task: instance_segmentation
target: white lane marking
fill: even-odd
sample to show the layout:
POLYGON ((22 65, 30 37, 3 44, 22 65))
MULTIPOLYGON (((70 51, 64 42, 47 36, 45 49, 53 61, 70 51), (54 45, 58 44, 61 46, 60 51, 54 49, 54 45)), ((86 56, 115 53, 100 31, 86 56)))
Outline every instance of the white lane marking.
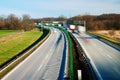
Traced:
POLYGON ((42 67, 42 65, 40 65, 37 71, 39 71, 42 67))
POLYGON ((78 80, 82 80, 82 71, 81 70, 77 70, 78 74, 78 80))
POLYGON ((107 55, 108 57, 112 59, 113 58, 109 55, 107 55))
POLYGON ((42 62, 37 71, 39 71, 42 67, 43 66, 46 64, 46 60, 47 62, 50 55, 47 55, 43 61, 42 62))
MULTIPOLYGON (((35 51, 24 60, 20 63, 8 73, 1 79, 4 80, 5 80, 13 73, 23 65, 26 63, 24 62, 27 62, 35 53, 39 48, 38 47, 35 51)), ((10 65, 13 64, 12 62, 10 65)))
MULTIPOLYGON (((48 41, 47 40, 49 40, 52 35, 51 34, 45 42, 41 44, 42 45, 35 50, 35 51, 24 60, 20 63, 8 73, 0 80, 5 80, 6 79, 13 73, 20 67, 24 64, 25 64, 25 62, 29 60, 33 55, 35 55, 36 52, 44 45, 46 45, 44 44, 48 41)), ((13 64, 12 62, 10 65, 13 64)), ((51 31, 52 31, 52 30, 51 29, 51 31)), ((42 66, 41 65, 41 67, 42 67, 42 66)))
MULTIPOLYGON (((43 60, 38 69, 36 70, 39 71, 40 71, 42 67, 44 67, 48 62, 52 55, 54 50, 55 50, 55 42, 54 42, 51 47, 48 54, 46 56, 43 60)), ((61 34, 58 35, 58 33, 56 34, 58 38, 59 35, 61 34)), ((53 29, 56 31, 57 33, 57 29, 53 29)))
MULTIPOLYGON (((100 74, 100 73, 97 68, 94 62, 89 54, 88 53, 90 52, 88 52, 83 44, 83 42, 80 42, 82 41, 78 39, 80 38, 76 38, 79 43, 82 47, 87 56, 90 60, 90 62, 93 68, 98 75, 99 79, 102 80, 103 80, 101 75, 100 74)), ((74 36, 76 37, 75 33, 74 36)))

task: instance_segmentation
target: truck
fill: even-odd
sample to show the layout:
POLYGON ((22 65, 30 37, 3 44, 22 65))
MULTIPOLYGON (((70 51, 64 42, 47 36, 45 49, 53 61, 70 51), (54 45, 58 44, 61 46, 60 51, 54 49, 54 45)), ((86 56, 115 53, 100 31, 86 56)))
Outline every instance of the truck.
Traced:
POLYGON ((72 20, 67 20, 67 24, 69 27, 69 29, 73 32, 74 32, 76 28, 74 24, 74 21, 72 20))
POLYGON ((69 25, 70 30, 73 32, 75 31, 75 25, 69 25))

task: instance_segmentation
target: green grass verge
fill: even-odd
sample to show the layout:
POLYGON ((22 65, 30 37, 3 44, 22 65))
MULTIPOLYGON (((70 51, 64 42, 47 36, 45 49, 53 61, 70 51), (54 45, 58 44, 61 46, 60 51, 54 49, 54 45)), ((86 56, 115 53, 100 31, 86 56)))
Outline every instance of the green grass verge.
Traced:
POLYGON ((0 71, 0 80, 4 75, 7 74, 9 71, 12 70, 16 65, 18 65, 21 61, 23 61, 25 58, 28 57, 34 50, 37 49, 49 36, 51 32, 50 32, 50 30, 46 29, 43 30, 43 33, 42 36, 41 35, 39 39, 37 39, 37 41, 34 42, 31 46, 28 47, 24 50, 22 52, 26 51, 26 50, 28 50, 27 52, 25 52, 26 53, 21 56, 15 60, 6 67, 0 71), (32 47, 32 48, 31 48, 32 47), (29 50, 28 49, 29 49, 29 50))
POLYGON ((6 36, 20 32, 20 30, 0 30, 0 38, 6 36))
POLYGON ((70 70, 70 80, 74 80, 74 76, 73 65, 73 61, 72 48, 72 41, 68 32, 68 31, 61 27, 55 26, 54 27, 59 29, 64 32, 67 37, 69 46, 69 51, 70 57, 69 55, 70 61, 70 66, 69 64, 70 70))
POLYGON ((90 34, 97 36, 99 38, 101 38, 111 42, 115 44, 116 44, 120 45, 120 42, 112 39, 103 35, 91 32, 87 32, 90 34))
POLYGON ((14 38, 10 39, 7 41, 0 43, 0 65, 1 65, 16 55, 23 50, 29 46, 39 38, 42 34, 43 33, 38 30, 31 30, 33 31, 24 32, 18 36, 14 38))

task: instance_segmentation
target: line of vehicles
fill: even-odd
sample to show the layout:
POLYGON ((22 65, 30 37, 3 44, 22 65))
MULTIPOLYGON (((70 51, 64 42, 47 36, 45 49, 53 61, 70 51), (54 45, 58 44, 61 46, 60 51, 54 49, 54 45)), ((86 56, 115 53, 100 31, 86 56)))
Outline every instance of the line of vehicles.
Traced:
POLYGON ((68 20, 66 21, 54 21, 51 23, 35 23, 36 25, 42 27, 51 25, 52 26, 57 26, 62 27, 69 31, 74 33, 76 31, 81 32, 85 32, 86 30, 85 24, 84 26, 81 26, 79 23, 79 25, 75 23, 76 22, 72 20, 68 20))

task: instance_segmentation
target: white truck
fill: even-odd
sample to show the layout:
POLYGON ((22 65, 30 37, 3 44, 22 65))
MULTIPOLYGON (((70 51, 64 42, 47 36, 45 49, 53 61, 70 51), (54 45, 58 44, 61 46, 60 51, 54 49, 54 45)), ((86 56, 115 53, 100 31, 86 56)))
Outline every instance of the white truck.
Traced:
POLYGON ((71 31, 74 32, 76 27, 74 26, 76 25, 71 25, 69 26, 71 31))

